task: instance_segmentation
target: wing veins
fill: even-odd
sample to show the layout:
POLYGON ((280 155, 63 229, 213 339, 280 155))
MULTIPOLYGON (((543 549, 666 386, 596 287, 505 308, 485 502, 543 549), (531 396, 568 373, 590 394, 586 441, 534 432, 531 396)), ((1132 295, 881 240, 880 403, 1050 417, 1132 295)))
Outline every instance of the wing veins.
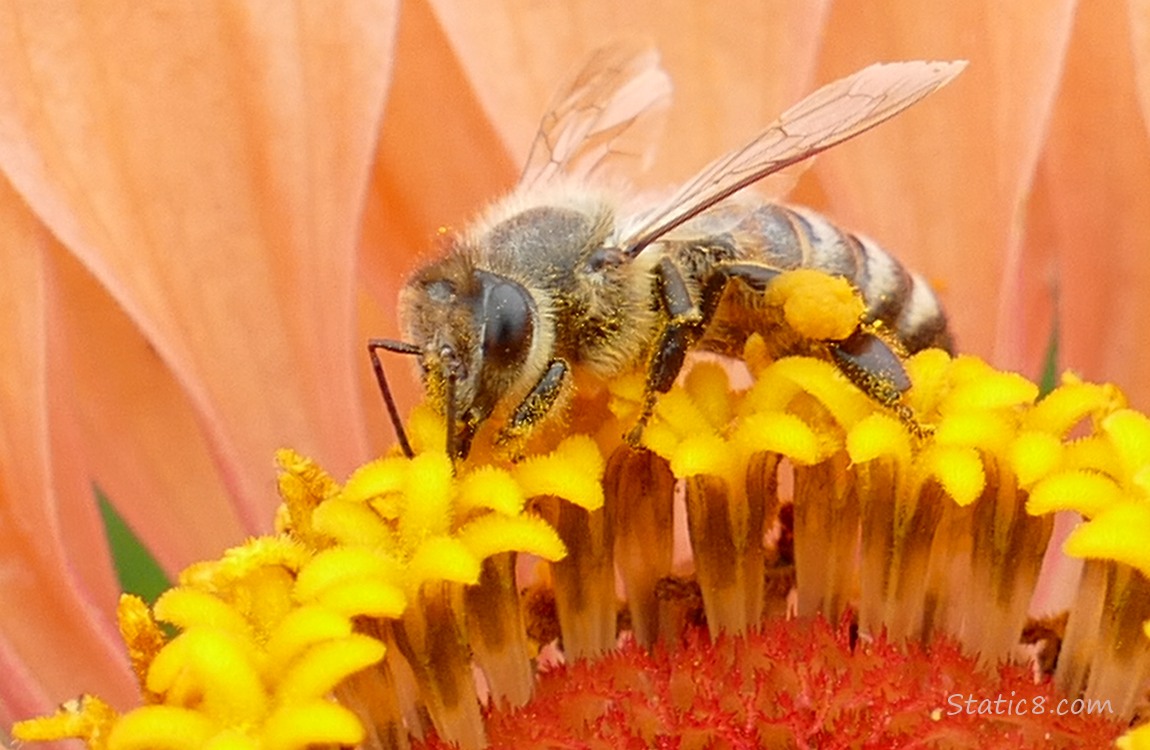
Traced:
POLYGON ((713 205, 765 177, 811 157, 883 122, 953 79, 965 66, 964 62, 938 63, 907 62, 873 65, 821 88, 786 111, 782 116, 749 142, 711 162, 655 209, 642 215, 619 244, 627 255, 634 255, 664 235, 713 205))

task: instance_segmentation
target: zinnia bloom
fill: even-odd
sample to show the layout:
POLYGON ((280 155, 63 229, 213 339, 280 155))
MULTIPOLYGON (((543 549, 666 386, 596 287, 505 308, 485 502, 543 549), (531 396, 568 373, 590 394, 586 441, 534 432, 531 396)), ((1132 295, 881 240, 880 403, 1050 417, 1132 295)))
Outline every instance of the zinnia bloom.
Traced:
POLYGON ((6 6, 0 29, 0 150, 4 320, 0 470, 8 575, 2 582, 0 717, 5 723, 44 712, 83 689, 96 690, 123 711, 135 703, 135 683, 114 634, 116 587, 92 498, 92 483, 102 487, 170 573, 271 528, 275 501, 268 468, 275 449, 290 444, 342 478, 388 443, 359 341, 392 331, 395 288, 441 225, 460 225, 484 201, 510 186, 543 104, 562 72, 609 36, 632 33, 654 37, 677 86, 665 155, 641 186, 667 185, 750 134, 814 85, 883 58, 970 59, 971 69, 947 91, 861 140, 826 154, 802 179, 792 198, 825 209, 844 226, 865 231, 943 287, 961 349, 1034 375, 1058 318, 1061 360, 1093 381, 1117 383, 1143 409, 1150 389, 1142 352, 1147 227, 1147 6, 1134 0, 1126 5, 1050 3, 1001 11, 988 2, 942 10, 909 3, 812 3, 769 12, 756 3, 666 9, 581 6, 579 14, 523 3, 478 12, 463 3, 348 3, 334 11, 300 3, 293 13, 250 7, 6 6))

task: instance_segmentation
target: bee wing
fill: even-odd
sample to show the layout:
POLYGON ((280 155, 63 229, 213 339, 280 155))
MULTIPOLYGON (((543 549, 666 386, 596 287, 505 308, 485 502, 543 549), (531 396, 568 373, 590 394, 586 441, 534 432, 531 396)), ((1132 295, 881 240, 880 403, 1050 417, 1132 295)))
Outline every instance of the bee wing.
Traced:
POLYGON ((561 175, 584 179, 618 162, 643 161, 649 146, 655 142, 648 132, 659 114, 670 101, 671 84, 666 72, 660 67, 658 54, 652 47, 640 48, 627 45, 613 45, 597 50, 580 72, 561 89, 541 123, 519 182, 519 187, 538 187, 561 175))
POLYGON ((661 204, 635 218, 623 231, 619 246, 631 256, 709 207, 758 180, 818 153, 876 126, 949 82, 967 65, 965 61, 943 62, 912 61, 872 65, 848 77, 824 86, 786 111, 779 119, 745 145, 712 162, 661 204))

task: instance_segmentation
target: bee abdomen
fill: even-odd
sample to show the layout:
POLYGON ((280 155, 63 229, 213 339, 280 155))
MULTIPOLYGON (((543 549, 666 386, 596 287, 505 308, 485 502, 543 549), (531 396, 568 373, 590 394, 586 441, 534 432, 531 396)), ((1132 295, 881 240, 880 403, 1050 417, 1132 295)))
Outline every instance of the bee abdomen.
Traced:
POLYGON ((823 216, 807 209, 770 206, 757 211, 759 221, 773 226, 763 235, 772 242, 765 250, 768 256, 784 256, 788 262, 780 267, 807 267, 848 278, 860 292, 866 305, 868 322, 880 321, 890 328, 910 353, 929 347, 939 347, 950 350, 952 346, 945 314, 935 293, 921 276, 908 270, 894 257, 870 239, 853 235, 839 229, 823 216), (784 217, 793 234, 788 238, 777 222, 784 217))

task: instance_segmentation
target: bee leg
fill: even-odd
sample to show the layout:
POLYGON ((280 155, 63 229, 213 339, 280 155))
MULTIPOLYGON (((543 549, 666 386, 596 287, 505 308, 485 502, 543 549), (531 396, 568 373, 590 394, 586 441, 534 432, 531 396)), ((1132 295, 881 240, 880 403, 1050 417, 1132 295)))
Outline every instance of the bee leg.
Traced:
POLYGON ((859 328, 847 338, 841 341, 827 342, 831 358, 840 371, 858 387, 879 403, 892 408, 898 405, 904 392, 909 389, 911 383, 903 365, 903 358, 894 348, 875 333, 859 328))
POLYGON ((536 423, 552 409, 560 394, 563 383, 569 370, 568 364, 562 358, 550 361, 544 373, 515 409, 497 437, 497 443, 503 444, 523 435, 536 423))
POLYGON ((686 355, 699 336, 704 327, 704 316, 700 306, 693 297, 681 271, 669 258, 663 258, 655 268, 656 293, 666 319, 655 343, 648 369, 642 410, 636 425, 626 436, 626 441, 637 446, 644 427, 654 410, 656 394, 669 391, 682 368, 686 355))
POLYGON ((779 269, 761 264, 750 262, 728 262, 716 267, 715 275, 721 278, 722 282, 718 287, 712 303, 712 315, 721 298, 727 282, 733 279, 737 279, 744 283, 748 288, 756 292, 764 293, 772 281, 783 272, 779 269))
POLYGON ((903 354, 880 336, 862 326, 844 341, 826 343, 832 359, 840 371, 871 398, 893 411, 907 427, 920 436, 928 435, 933 428, 919 422, 913 410, 903 401, 902 396, 912 386, 903 364, 903 354))

